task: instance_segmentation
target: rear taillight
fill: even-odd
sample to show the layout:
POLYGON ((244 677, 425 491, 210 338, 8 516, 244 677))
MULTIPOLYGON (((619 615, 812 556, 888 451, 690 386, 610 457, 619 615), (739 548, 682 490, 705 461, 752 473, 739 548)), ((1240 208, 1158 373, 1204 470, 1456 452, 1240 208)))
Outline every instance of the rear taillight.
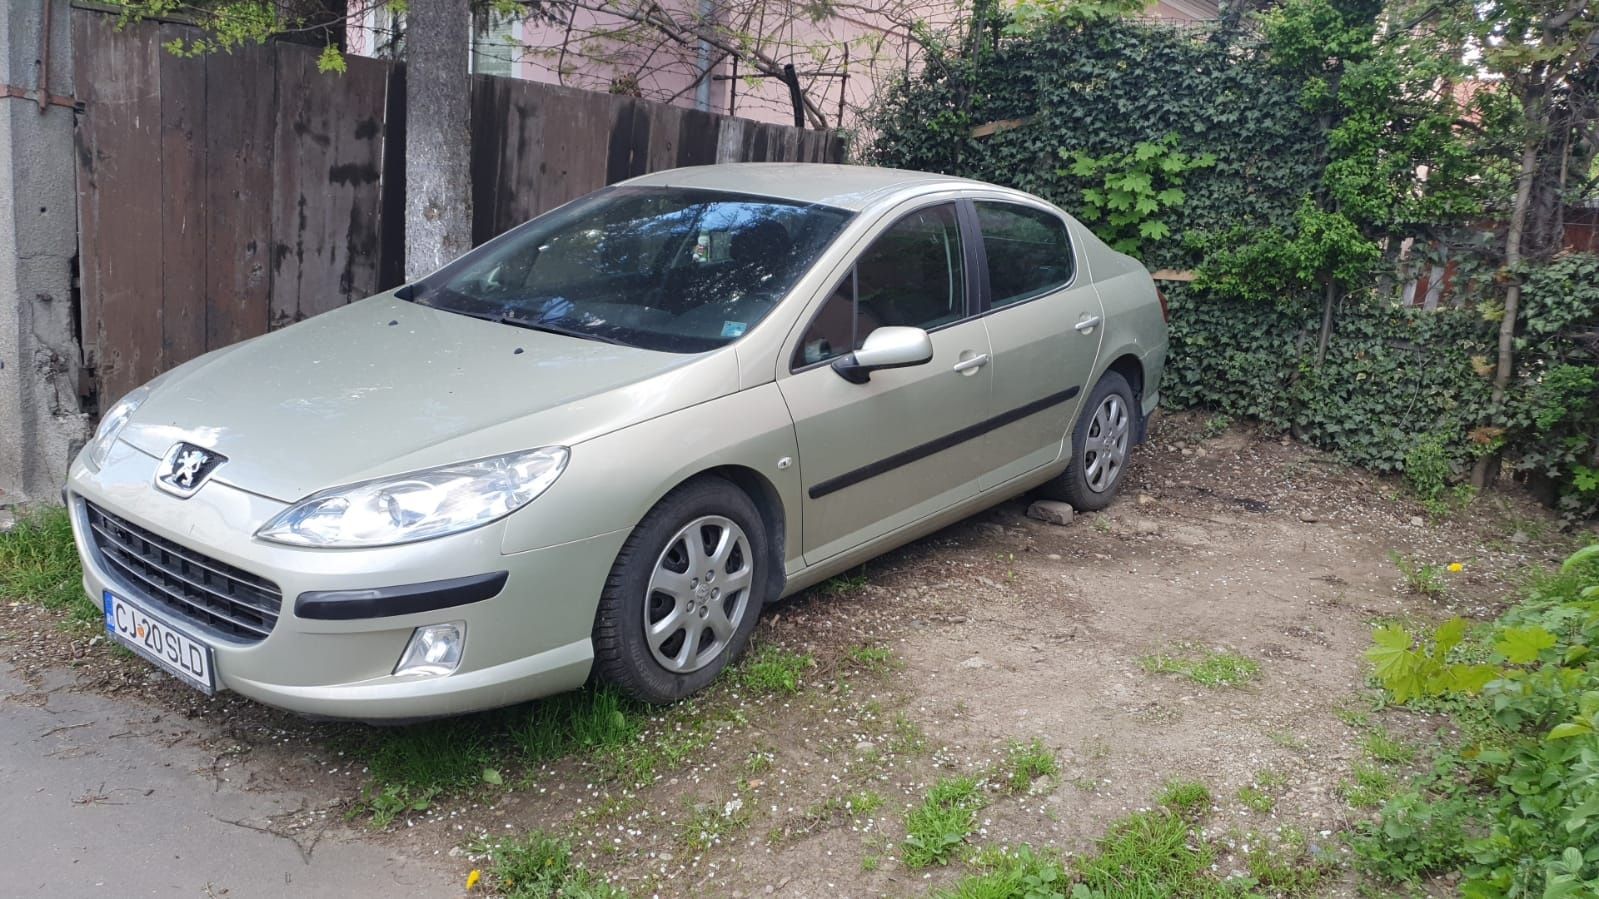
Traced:
POLYGON ((1164 292, 1157 288, 1156 291, 1164 321, 1168 323, 1170 319, 1168 302, 1164 292))

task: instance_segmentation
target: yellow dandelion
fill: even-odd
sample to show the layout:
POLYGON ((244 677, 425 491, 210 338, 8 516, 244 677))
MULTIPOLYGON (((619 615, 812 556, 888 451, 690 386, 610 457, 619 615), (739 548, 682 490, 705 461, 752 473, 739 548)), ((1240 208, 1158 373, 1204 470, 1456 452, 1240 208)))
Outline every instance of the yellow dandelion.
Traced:
POLYGON ((469 891, 474 889, 478 883, 481 877, 481 872, 477 869, 473 869, 468 875, 466 879, 466 889, 469 891))
POLYGON ((1458 562, 1448 564, 1447 569, 1449 572, 1456 573, 1463 571, 1463 564, 1458 562))

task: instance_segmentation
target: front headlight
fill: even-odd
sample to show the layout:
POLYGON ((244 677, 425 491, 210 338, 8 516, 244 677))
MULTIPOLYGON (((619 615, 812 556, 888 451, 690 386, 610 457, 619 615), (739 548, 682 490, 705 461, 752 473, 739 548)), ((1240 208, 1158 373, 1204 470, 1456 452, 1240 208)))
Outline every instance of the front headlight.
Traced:
POLYGON ((526 505, 547 489, 563 471, 570 454, 566 447, 544 447, 335 488, 312 495, 278 514, 255 534, 262 539, 291 545, 319 547, 376 547, 411 542, 467 530, 496 520, 526 505))
POLYGON ((148 384, 130 392, 108 409, 103 416, 88 446, 88 461, 97 469, 103 466, 111 448, 133 414, 145 400, 151 391, 148 384))

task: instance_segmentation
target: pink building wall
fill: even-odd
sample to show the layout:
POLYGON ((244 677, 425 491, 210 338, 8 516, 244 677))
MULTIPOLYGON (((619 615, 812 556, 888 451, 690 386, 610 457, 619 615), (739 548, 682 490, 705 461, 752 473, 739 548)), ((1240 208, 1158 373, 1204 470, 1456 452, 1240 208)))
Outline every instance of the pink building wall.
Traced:
MULTIPOLYGON (((956 24, 967 11, 963 0, 903 0, 861 4, 836 3, 824 17, 810 21, 801 2, 786 0, 783 5, 761 2, 746 9, 725 0, 717 5, 728 31, 748 37, 756 51, 778 62, 794 64, 806 96, 816 105, 827 127, 855 127, 861 112, 870 106, 879 86, 919 64, 907 21, 920 18, 936 29, 956 24)), ((500 22, 474 33, 474 70, 598 91, 615 90, 693 108, 700 66, 695 50, 660 38, 659 33, 610 13, 572 6, 568 17, 554 23, 535 19, 500 22), (615 38, 629 28, 627 41, 615 38)), ((787 85, 713 49, 708 109, 764 122, 793 124, 793 111, 787 85)), ((383 56, 392 31, 391 14, 382 9, 356 14, 348 33, 351 53, 383 56)), ((1216 0, 1158 0, 1146 15, 1178 22, 1197 22, 1216 18, 1216 0)), ((663 0, 662 6, 684 23, 692 20, 697 0, 663 0)), ((815 116, 807 116, 807 128, 819 124, 815 116)), ((351 8, 367 5, 361 0, 351 0, 351 8)))

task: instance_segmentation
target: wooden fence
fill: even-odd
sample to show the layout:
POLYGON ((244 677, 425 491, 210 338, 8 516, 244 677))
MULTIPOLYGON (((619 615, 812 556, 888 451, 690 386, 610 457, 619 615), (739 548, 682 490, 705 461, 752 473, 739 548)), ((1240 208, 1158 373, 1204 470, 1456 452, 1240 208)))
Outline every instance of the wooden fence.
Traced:
MULTIPOLYGON (((113 14, 73 9, 74 59, 79 111, 77 130, 81 307, 86 397, 104 402, 205 351, 243 340, 396 285, 403 274, 404 67, 353 56, 344 75, 320 74, 314 49, 281 42, 195 58, 174 57, 162 45, 193 33, 183 25, 144 23, 118 29, 113 14)), ((477 75, 472 86, 474 240, 481 242, 545 210, 615 181, 663 168, 734 161, 842 161, 843 143, 838 135, 751 122, 642 100, 477 75)))

